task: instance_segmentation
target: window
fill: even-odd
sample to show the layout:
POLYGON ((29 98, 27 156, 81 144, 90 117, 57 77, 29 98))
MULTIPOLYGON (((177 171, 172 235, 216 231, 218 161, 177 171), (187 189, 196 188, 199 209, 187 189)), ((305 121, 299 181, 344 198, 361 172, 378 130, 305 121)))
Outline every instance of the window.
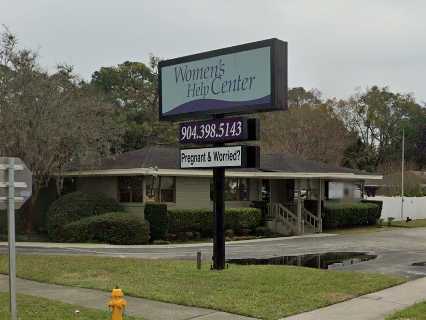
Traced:
POLYGON ((135 177, 119 177, 118 180, 119 198, 119 202, 143 202, 143 194, 142 185, 143 177, 137 176, 135 177))
MULTIPOLYGON (((249 201, 249 179, 235 178, 226 178, 225 181, 225 201, 249 201)), ((214 186, 212 180, 211 185, 211 200, 213 200, 214 186)))
POLYGON ((176 190, 175 185, 176 185, 175 181, 175 177, 170 177, 162 176, 160 177, 148 177, 146 184, 146 195, 147 199, 151 201, 164 202, 175 202, 175 192, 176 190))

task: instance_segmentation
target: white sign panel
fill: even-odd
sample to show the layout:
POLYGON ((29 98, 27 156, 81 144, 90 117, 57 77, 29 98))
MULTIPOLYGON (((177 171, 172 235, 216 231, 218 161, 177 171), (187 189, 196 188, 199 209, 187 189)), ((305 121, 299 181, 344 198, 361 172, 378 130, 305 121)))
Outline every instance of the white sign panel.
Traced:
MULTIPOLYGON (((14 187, 15 185, 15 202, 16 200, 15 208, 18 209, 31 197, 32 193, 32 173, 20 158, 15 158, 14 187)), ((0 157, 0 210, 6 209, 8 204, 8 187, 9 183, 8 178, 9 173, 8 170, 8 164, 9 158, 5 157, 0 157)))
POLYGON ((180 164, 181 168, 202 168, 225 167, 239 167, 243 166, 243 146, 231 146, 229 147, 218 147, 208 148, 188 149, 184 149, 180 150, 180 164))

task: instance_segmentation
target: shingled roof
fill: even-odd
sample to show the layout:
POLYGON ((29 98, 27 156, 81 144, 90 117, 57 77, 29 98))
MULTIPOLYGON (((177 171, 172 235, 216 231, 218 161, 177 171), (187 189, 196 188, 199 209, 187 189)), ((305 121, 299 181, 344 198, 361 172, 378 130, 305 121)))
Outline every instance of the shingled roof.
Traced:
MULTIPOLYGON (((120 154, 111 159, 103 160, 96 169, 99 170, 123 169, 146 168, 152 168, 157 167, 160 169, 179 169, 179 148, 167 146, 150 146, 141 149, 120 154)), ((330 165, 315 161, 301 159, 284 153, 277 153, 275 154, 261 154, 260 168, 254 171, 299 173, 303 172, 316 173, 359 173, 356 170, 330 165)))

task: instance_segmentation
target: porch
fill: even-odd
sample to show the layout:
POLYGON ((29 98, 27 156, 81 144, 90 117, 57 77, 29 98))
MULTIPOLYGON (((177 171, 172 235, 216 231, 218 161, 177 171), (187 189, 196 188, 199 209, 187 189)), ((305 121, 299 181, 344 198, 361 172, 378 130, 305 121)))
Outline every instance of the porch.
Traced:
POLYGON ((266 225, 274 232, 286 235, 299 235, 307 233, 318 233, 322 232, 322 213, 325 196, 325 182, 321 179, 288 179, 284 180, 264 180, 262 183, 262 199, 267 202, 266 225))

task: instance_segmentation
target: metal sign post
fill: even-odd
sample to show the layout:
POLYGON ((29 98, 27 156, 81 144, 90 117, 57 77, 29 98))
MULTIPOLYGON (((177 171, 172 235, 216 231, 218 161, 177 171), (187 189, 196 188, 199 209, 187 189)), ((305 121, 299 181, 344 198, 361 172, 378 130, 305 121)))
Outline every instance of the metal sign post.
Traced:
POLYGON ((10 303, 10 310, 11 320, 17 320, 16 287, 16 249, 15 226, 15 209, 19 209, 30 197, 32 193, 32 175, 30 171, 19 158, 10 158, 0 157, 0 209, 7 209, 8 217, 8 243, 9 265, 9 281, 10 303), (14 189, 20 189, 18 191, 14 189))
POLYGON ((223 270, 225 267, 225 247, 224 224, 225 202, 224 196, 225 178, 225 167, 219 167, 217 168, 213 168, 214 196, 214 229, 215 227, 213 250, 213 268, 216 270, 223 270))
POLYGON ((240 117, 227 118, 227 116, 287 109, 287 43, 274 38, 163 61, 159 62, 159 90, 160 120, 191 120, 180 125, 179 142, 186 145, 199 144, 214 145, 207 148, 188 148, 180 150, 180 169, 213 168, 214 201, 214 224, 213 269, 222 270, 225 266, 224 214, 225 210, 225 168, 259 168, 260 159, 259 146, 241 145, 226 146, 225 143, 248 141, 255 141, 259 139, 259 120, 240 117), (192 121, 196 119, 206 119, 202 121, 192 121))
POLYGON ((9 278, 10 300, 10 308, 11 320, 17 320, 16 293, 16 254, 15 231, 15 158, 9 158, 8 165, 8 235, 9 257, 9 278))

